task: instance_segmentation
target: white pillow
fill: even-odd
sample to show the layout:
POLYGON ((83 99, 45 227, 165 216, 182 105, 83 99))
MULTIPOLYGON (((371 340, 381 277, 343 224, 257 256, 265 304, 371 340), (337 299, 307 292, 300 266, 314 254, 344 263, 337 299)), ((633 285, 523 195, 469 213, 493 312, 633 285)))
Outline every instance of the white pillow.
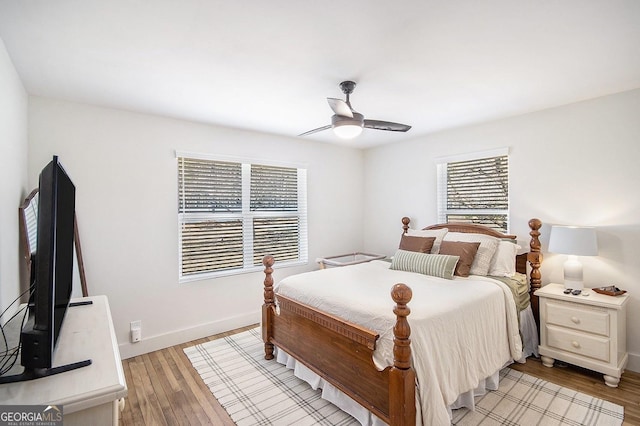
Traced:
POLYGON ((491 261, 490 268, 487 275, 503 277, 513 277, 516 272, 515 258, 518 252, 522 247, 516 244, 515 241, 500 241, 497 249, 491 261))
POLYGON ((486 276, 489 272, 491 261, 500 241, 498 238, 487 235, 471 233, 448 232, 444 237, 445 241, 480 242, 480 245, 471 266, 470 273, 472 275, 486 276))
POLYGON ((408 229, 406 234, 410 236, 427 237, 435 237, 435 240, 431 249, 430 254, 438 254, 439 252, 440 244, 446 234, 447 234, 448 230, 446 227, 441 229, 429 230, 420 230, 408 229))

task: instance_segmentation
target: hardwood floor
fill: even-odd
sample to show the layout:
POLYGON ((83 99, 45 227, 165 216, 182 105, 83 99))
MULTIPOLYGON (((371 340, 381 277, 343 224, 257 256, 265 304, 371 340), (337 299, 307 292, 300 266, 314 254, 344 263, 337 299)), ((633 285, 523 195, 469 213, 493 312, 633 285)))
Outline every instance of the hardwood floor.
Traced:
POLYGON ((248 327, 197 340, 124 360, 123 366, 128 389, 128 395, 119 422, 122 426, 136 425, 213 425, 230 426, 234 423, 206 386, 182 350, 185 348, 249 329, 257 325, 248 327))
MULTIPOLYGON (((147 354, 124 360, 123 365, 128 387, 128 395, 124 409, 121 414, 120 425, 235 425, 230 418, 205 385, 183 352, 184 348, 256 327, 250 326, 244 328, 175 346, 147 354)), ((547 368, 543 366, 539 359, 529 358, 525 364, 514 364, 512 368, 554 383, 621 405, 625 407, 625 425, 640 425, 640 373, 625 372, 618 388, 611 388, 605 385, 601 374, 572 366, 547 368)))

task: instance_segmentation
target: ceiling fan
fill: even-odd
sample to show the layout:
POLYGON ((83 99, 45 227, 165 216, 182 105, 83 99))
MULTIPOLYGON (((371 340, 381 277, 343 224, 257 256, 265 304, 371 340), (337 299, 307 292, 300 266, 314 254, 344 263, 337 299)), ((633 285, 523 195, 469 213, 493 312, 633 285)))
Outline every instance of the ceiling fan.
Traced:
POLYGON ((344 139, 351 139, 356 137, 362 132, 363 128, 367 128, 379 130, 405 132, 409 130, 412 126, 393 122, 365 119, 363 115, 355 111, 352 107, 350 101, 350 94, 353 93, 356 83, 352 81, 344 81, 339 84, 342 91, 346 96, 346 100, 331 98, 326 98, 334 114, 331 118, 331 124, 302 133, 297 136, 304 136, 332 128, 337 136, 344 139))

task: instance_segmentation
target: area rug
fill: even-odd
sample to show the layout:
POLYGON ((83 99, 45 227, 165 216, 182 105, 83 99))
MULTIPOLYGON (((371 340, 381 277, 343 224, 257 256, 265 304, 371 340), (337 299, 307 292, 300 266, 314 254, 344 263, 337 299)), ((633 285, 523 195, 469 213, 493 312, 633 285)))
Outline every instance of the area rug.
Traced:
MULTIPOLYGON (((259 425, 358 425, 357 421, 320 397, 321 390, 314 390, 305 382, 295 377, 291 370, 273 360, 264 360, 264 347, 259 328, 184 349, 185 353, 208 387, 236 424, 240 426, 259 425)), ((545 381, 505 367, 501 372, 499 389, 477 398, 475 411, 460 409, 454 411, 452 424, 460 425, 621 425, 623 417, 623 407, 545 381)))
POLYGON ((499 388, 475 399, 475 411, 464 409, 454 410, 452 423, 456 425, 546 425, 621 425, 624 417, 623 407, 534 377, 507 367, 501 370, 499 388))

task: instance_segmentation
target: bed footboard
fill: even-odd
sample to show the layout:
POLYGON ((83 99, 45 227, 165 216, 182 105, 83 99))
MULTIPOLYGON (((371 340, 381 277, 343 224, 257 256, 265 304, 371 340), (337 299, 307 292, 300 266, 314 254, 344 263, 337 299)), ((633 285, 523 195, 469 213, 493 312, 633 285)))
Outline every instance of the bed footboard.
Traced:
POLYGON ((273 359, 276 345, 327 381, 392 426, 401 425, 415 425, 415 373, 411 367, 410 328, 407 320, 410 310, 407 305, 412 296, 411 288, 403 284, 396 284, 391 290, 391 296, 395 303, 396 323, 394 327, 394 365, 378 372, 373 363, 372 357, 378 337, 375 332, 282 296, 278 296, 279 313, 276 309, 272 275, 274 260, 272 256, 265 256, 262 263, 265 267, 264 302, 262 309, 262 336, 265 343, 265 359, 273 359))

